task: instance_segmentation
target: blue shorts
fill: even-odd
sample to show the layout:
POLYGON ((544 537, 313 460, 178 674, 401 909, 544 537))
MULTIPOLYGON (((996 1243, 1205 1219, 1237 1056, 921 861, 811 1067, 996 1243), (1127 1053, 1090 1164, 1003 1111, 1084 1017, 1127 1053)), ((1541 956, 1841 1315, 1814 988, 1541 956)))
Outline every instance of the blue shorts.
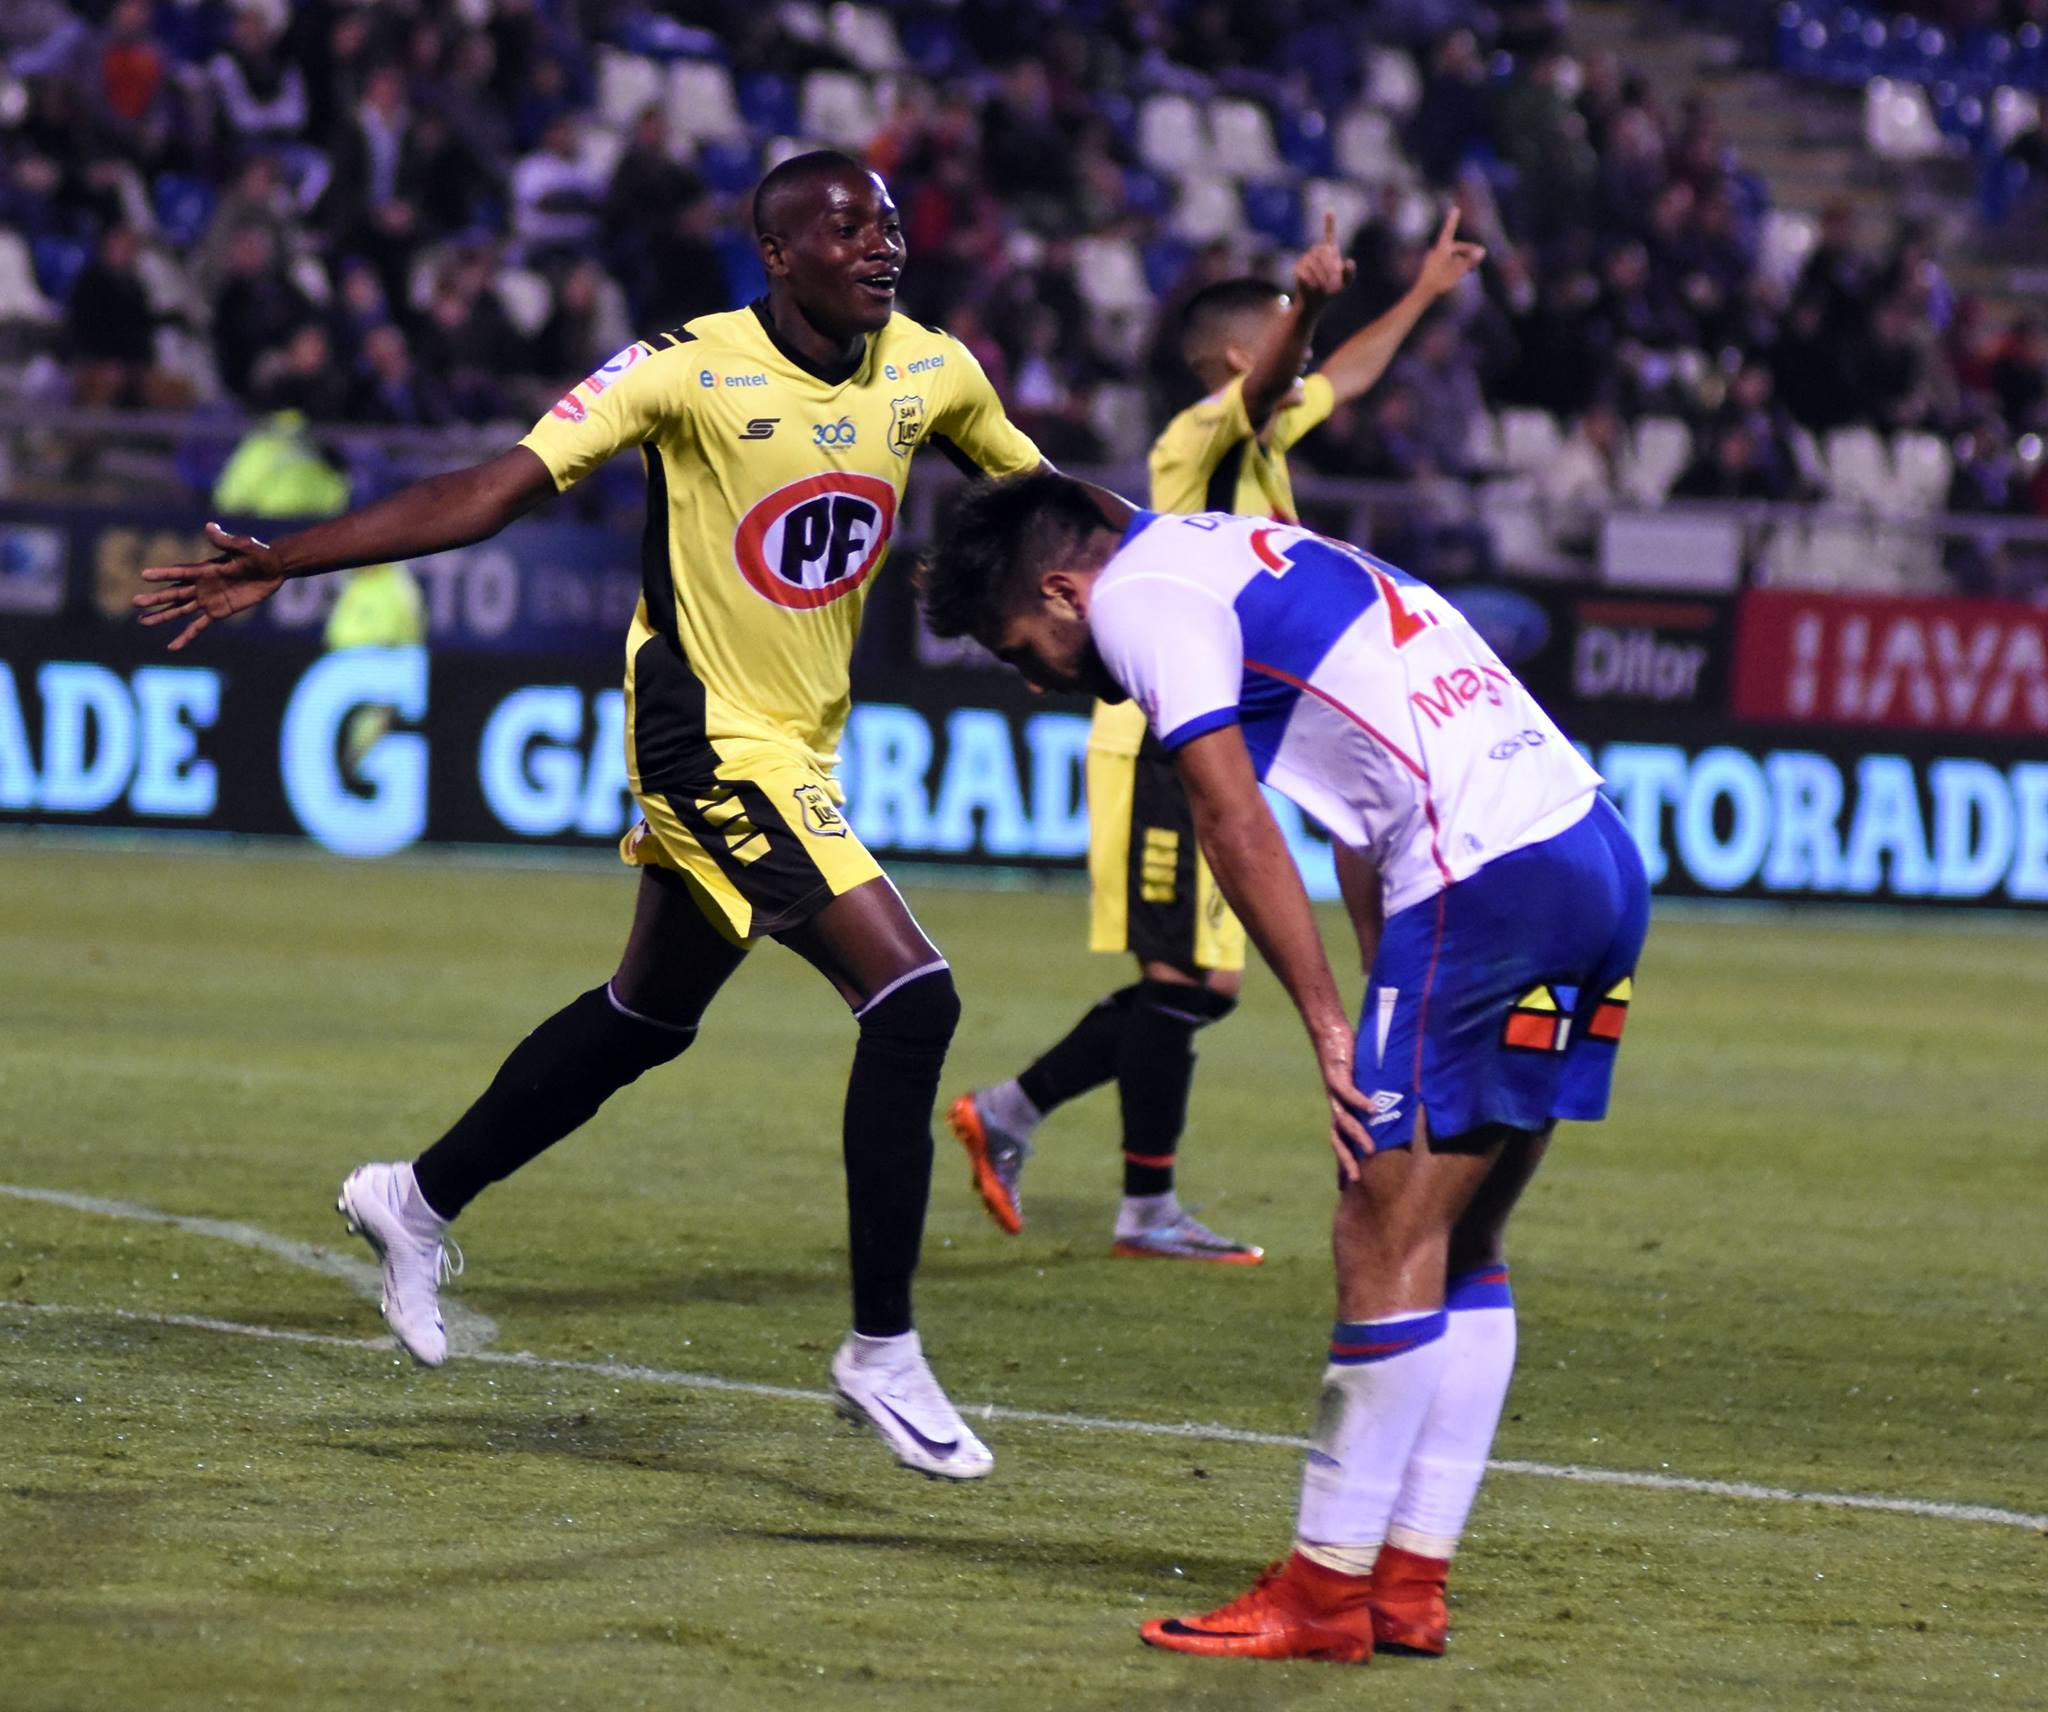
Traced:
POLYGON ((1501 857, 1436 896, 1396 913, 1384 926, 1361 1016, 1353 1075, 1374 1106, 1367 1127, 1378 1151, 1412 1144, 1418 1108, 1427 1112, 1429 1135, 1449 1141, 1490 1124, 1537 1132, 1556 1119, 1597 1120, 1606 1114, 1613 1066, 1648 925, 1649 889, 1639 852, 1613 805, 1597 796, 1585 817, 1559 835, 1501 857))

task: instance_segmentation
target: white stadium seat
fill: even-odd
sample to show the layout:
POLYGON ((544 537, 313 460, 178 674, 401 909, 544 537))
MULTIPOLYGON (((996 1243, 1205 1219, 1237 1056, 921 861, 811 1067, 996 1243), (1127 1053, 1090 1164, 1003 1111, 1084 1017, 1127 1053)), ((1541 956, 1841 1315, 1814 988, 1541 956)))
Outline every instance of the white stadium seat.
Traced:
POLYGON ((596 182, 608 184, 624 151, 624 133, 606 126, 592 124, 582 127, 577 140, 577 161, 596 182))
POLYGON ((865 80, 848 73, 818 70, 805 77, 801 89, 799 125, 806 136, 846 149, 860 149, 872 138, 880 123, 871 91, 865 80))
POLYGON ((623 128, 631 126, 646 108, 662 104, 665 87, 661 68, 651 59, 602 46, 597 52, 598 117, 607 125, 623 128))
POLYGON ((1547 412, 1536 409, 1512 408, 1502 412, 1500 417, 1502 460, 1506 470, 1519 475, 1539 475, 1555 458, 1561 448, 1563 436, 1557 420, 1547 412))
POLYGON ((1953 473, 1950 449, 1939 435, 1921 432, 1906 432, 1895 437, 1891 454, 1894 472, 1892 509, 1895 515, 1923 516, 1944 510, 1953 473))
POLYGON ((827 37, 831 44, 863 71, 870 74, 903 70, 905 61, 894 24, 886 13, 873 7, 848 3, 841 0, 830 8, 827 17, 827 37))
POLYGON ((1097 388, 1090 402, 1090 421, 1112 458, 1121 460, 1143 458, 1151 437, 1147 402, 1142 388, 1126 384, 1107 384, 1097 388))
POLYGON ((1907 162, 1936 158, 1948 152, 1948 143, 1935 120, 1925 92, 1916 85, 1877 77, 1866 86, 1863 119, 1864 139, 1869 149, 1882 159, 1907 162))
POLYGON ((1233 185, 1227 179, 1204 175, 1187 178, 1183 183, 1173 216, 1173 230, 1178 235, 1196 244, 1236 236, 1243 231, 1242 202, 1233 185))
POLYGON ((1364 99, 1370 105, 1405 120, 1419 106, 1425 85, 1412 55, 1404 49, 1383 47, 1371 50, 1368 60, 1364 99))
POLYGON ((2041 103, 2037 97, 2023 90, 2011 87, 2001 87, 1996 90, 1991 103, 1991 137, 2001 152, 2018 137, 2034 128, 2041 119, 2041 103))
POLYGON ((1241 180, 1265 180, 1281 176, 1284 172, 1267 113, 1256 102, 1240 99, 1220 99, 1209 104, 1208 121, 1213 144, 1213 166, 1241 180))
POLYGON ((668 72, 666 112, 673 132, 693 140, 742 138, 746 133, 746 124, 740 113, 731 76, 726 67, 715 62, 685 59, 674 62, 668 72))
POLYGON ((1482 472, 1502 467, 1503 457, 1499 425, 1490 413, 1482 409, 1474 413, 1469 424, 1464 451, 1469 464, 1482 472))
POLYGON ((553 306, 552 292, 545 277, 536 271, 522 268, 505 268, 497 274, 494 281, 496 292, 509 320, 523 337, 533 338, 547 322, 553 306))
POLYGON ((1138 149, 1142 162, 1152 170, 1175 178, 1199 170, 1207 160, 1210 143, 1199 107, 1187 97, 1174 94, 1155 94, 1146 99, 1139 110, 1138 149))
POLYGON ((1410 175, 1409 165, 1400 147, 1394 121, 1387 113, 1356 105, 1344 114, 1337 127, 1334 146, 1336 164, 1343 177, 1364 183, 1405 182, 1410 175))
POLYGON ((1796 279, 1818 240, 1817 224, 1811 216, 1786 209, 1773 209, 1764 216, 1759 242, 1758 268, 1765 276, 1779 285, 1789 287, 1796 279))
POLYGON ((1080 239, 1075 246, 1074 267, 1076 286, 1085 300, 1095 309, 1112 312, 1149 306, 1151 298, 1140 255, 1129 239, 1113 236, 1094 236, 1080 239))
POLYGON ((1692 453, 1692 435, 1681 419, 1666 417, 1644 417, 1635 427, 1630 456, 1623 470, 1623 484, 1632 499, 1651 505, 1662 503, 1686 467, 1692 453))
POLYGON ((52 323, 59 319, 58 310, 43 296, 36 279, 31 254, 25 241, 13 230, 0 229, 0 323, 52 323))
POLYGON ((1830 430, 1823 442, 1828 495, 1835 503, 1880 508, 1889 506, 1892 480, 1891 459, 1882 439, 1869 427, 1852 426, 1830 430))

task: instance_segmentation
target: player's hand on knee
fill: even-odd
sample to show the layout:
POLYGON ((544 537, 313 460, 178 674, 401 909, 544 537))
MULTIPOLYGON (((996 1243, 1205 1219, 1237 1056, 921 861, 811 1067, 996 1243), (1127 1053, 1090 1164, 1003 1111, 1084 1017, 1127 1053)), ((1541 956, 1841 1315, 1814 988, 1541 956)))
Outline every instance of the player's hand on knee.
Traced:
POLYGON ((1373 1153, 1373 1144, 1364 1123, 1371 1109, 1369 1100, 1356 1088, 1353 1075, 1354 1042, 1348 1021, 1340 1018, 1311 1029, 1311 1038, 1317 1055, 1331 1109, 1332 1122, 1330 1139, 1343 1181, 1355 1181, 1361 1173, 1361 1159, 1373 1153))
POLYGON ((181 618, 189 620, 169 644, 171 651, 180 650, 212 623, 253 607, 274 594, 284 579, 275 547, 256 538, 231 534, 216 523, 206 525, 206 538, 219 550, 216 557, 204 562, 144 568, 142 578, 149 586, 133 597, 143 624, 153 626, 181 618))

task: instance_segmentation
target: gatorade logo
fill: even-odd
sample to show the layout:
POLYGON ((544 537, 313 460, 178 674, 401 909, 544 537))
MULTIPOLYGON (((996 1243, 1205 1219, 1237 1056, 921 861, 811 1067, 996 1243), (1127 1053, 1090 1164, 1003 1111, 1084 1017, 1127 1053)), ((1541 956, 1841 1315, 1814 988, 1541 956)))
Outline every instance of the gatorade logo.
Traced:
POLYGON ((756 503, 742 519, 734 539, 735 562, 752 589, 785 609, 808 610, 828 605, 857 590, 883 558, 893 526, 897 497, 893 483, 854 472, 830 472, 808 477, 774 491, 756 503))

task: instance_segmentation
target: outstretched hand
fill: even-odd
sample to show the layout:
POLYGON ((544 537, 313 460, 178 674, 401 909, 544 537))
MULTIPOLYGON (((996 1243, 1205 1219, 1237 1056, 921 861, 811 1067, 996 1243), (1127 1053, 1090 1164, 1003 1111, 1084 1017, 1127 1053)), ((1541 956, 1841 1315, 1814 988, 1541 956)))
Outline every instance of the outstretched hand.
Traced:
POLYGON ((1454 205, 1447 213, 1435 240, 1422 265, 1419 282, 1433 299, 1451 290, 1486 258, 1487 251, 1482 244, 1459 240, 1456 235, 1460 214, 1454 205))
POLYGON ((1362 1121, 1371 1113, 1371 1102, 1358 1090, 1354 1078, 1354 1038, 1348 1021, 1340 1017, 1330 1023, 1311 1029, 1311 1038, 1321 1070, 1332 1115, 1330 1142, 1338 1162, 1342 1182, 1356 1181, 1361 1172, 1361 1160, 1374 1151, 1374 1144, 1362 1121))
POLYGON ((276 592, 284 579, 275 548, 254 537, 233 535, 214 523, 206 524, 206 539, 220 550, 215 558, 199 563, 147 567, 140 574, 149 586, 132 598, 144 625, 154 626, 181 619, 189 620, 169 643, 170 651, 180 651, 213 623, 260 604, 276 592))
POLYGON ((1354 277, 1355 264, 1344 257, 1338 247, 1334 212, 1325 211, 1322 241, 1303 254, 1295 266, 1295 283, 1298 298, 1312 311, 1319 310, 1341 293, 1354 277))

